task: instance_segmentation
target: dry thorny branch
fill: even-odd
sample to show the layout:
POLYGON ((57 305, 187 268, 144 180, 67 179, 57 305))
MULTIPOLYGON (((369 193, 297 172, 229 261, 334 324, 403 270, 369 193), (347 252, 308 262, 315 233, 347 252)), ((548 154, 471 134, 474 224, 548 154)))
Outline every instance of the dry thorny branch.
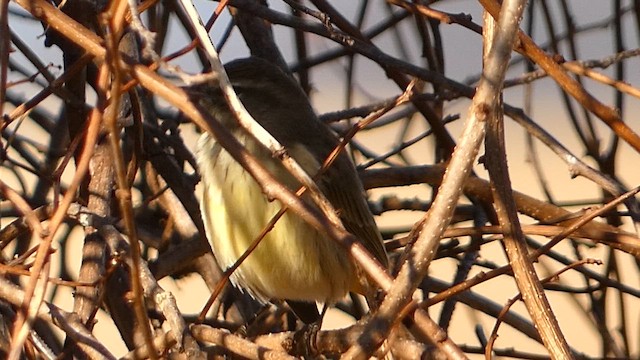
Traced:
MULTIPOLYGON (((638 133, 640 2, 522 1, 476 1, 273 1, 268 5, 256 0, 195 3, 210 35, 200 30, 190 2, 81 1, 3 0, 0 4, 0 128, 2 135, 0 178, 0 353, 3 358, 144 358, 224 356, 260 358, 318 354, 361 358, 389 354, 398 358, 478 357, 627 359, 640 357, 640 260, 640 240, 634 226, 640 215, 636 194, 640 181, 636 167, 640 148, 638 133), (225 60, 245 56, 250 53, 292 70, 326 121, 343 137, 370 194, 370 206, 379 219, 393 266, 385 273, 336 221, 335 210, 325 203, 324 214, 306 212, 292 192, 273 192, 272 181, 251 158, 243 162, 261 182, 266 192, 343 245, 384 292, 380 306, 368 314, 361 298, 354 296, 337 304, 324 321, 343 314, 338 330, 306 331, 282 302, 265 308, 248 296, 227 285, 203 320, 183 305, 189 301, 202 310, 210 293, 224 285, 205 239, 197 201, 197 171, 192 153, 196 132, 209 131, 233 154, 242 151, 224 128, 209 114, 200 113, 180 86, 219 75, 218 51, 225 60)), ((251 132, 270 147, 269 133, 251 132)), ((289 163, 301 179, 308 176, 289 163)))

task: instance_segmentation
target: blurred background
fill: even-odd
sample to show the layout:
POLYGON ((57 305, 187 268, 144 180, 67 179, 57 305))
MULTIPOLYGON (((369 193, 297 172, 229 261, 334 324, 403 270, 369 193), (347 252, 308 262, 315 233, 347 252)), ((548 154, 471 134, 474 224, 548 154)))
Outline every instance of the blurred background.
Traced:
MULTIPOLYGON (((231 1, 236 9, 224 9, 209 31, 223 63, 259 51, 265 38, 273 44, 308 94, 320 118, 343 135, 349 127, 403 93, 396 78, 422 78, 420 98, 389 111, 355 136, 349 149, 368 189, 370 204, 394 258, 404 251, 403 240, 431 204, 439 173, 451 154, 452 142, 458 142, 471 104, 470 91, 477 85, 482 69, 482 7, 478 1, 270 1, 268 6, 248 1, 231 1), (388 181, 366 176, 371 169, 387 170, 388 181), (432 134, 434 124, 439 124, 443 133, 432 134), (349 37, 358 39, 357 46, 350 45, 349 37), (403 169, 413 174, 402 179, 403 169), (430 73, 441 76, 433 83, 430 73)), ((45 226, 73 180, 91 108, 104 109, 105 90, 96 82, 98 62, 85 62, 83 70, 72 69, 83 57, 77 46, 31 15, 20 2, 8 4, 7 29, 0 36, 11 45, 3 64, 8 71, 3 102, 0 222, 3 276, 21 290, 28 289, 26 271, 33 267, 38 240, 20 220, 24 211, 9 194, 11 189, 33 209, 42 209, 39 218, 45 226), (65 73, 78 83, 58 81, 65 73)), ((573 98, 535 64, 514 52, 505 80, 504 103, 523 111, 529 120, 522 122, 505 115, 506 152, 513 190, 538 200, 518 209, 530 246, 543 244, 582 211, 605 203, 640 184, 639 152, 573 98), (559 211, 542 215, 543 204, 559 211), (558 226, 550 230, 541 225, 558 226)), ((175 296, 180 314, 190 323, 203 307, 219 273, 194 260, 204 252, 197 229, 197 205, 184 192, 199 196, 198 177, 191 156, 200 130, 166 101, 147 89, 139 90, 144 116, 136 118, 136 98, 130 93, 119 110, 122 148, 132 186, 134 218, 142 245, 142 259, 159 279, 159 284, 175 296), (195 250, 179 250, 189 259, 178 258, 170 251, 189 241, 201 243, 195 250), (162 169, 162 161, 173 166, 162 169)), ((601 242, 591 234, 563 240, 534 264, 541 279, 576 265, 545 285, 547 296, 569 345, 586 358, 640 359, 640 295, 639 256, 640 242, 632 218, 638 219, 637 200, 632 199, 595 220, 601 237, 614 240, 601 242), (575 265, 585 259, 598 259, 603 263, 575 265), (616 241, 627 241, 628 247, 615 246, 616 241)), ((569 62, 565 69, 595 99, 616 109, 631 131, 640 132, 640 1, 533 0, 528 2, 520 28, 559 63, 569 62)), ((499 236, 489 229, 481 236, 469 236, 469 229, 490 225, 491 219, 472 190, 466 190, 450 226, 422 289, 425 299, 455 283, 508 264, 499 236)), ((482 358, 499 310, 519 293, 513 276, 501 275, 427 308, 430 315, 470 357, 482 358)), ((139 63, 150 66, 173 84, 184 85, 186 77, 208 71, 201 54, 189 47, 192 37, 180 3, 147 1, 137 5, 143 25, 154 35, 155 43, 137 41, 139 63)), ((49 277, 69 281, 85 281, 81 269, 97 225, 85 225, 77 214, 68 214, 53 237, 49 277)), ((493 349, 495 358, 546 358, 549 352, 531 336, 529 314, 519 300, 508 311, 515 317, 500 326, 493 349)), ((127 290, 113 290, 108 279, 97 283, 94 337, 117 357, 128 352, 124 322, 116 318, 113 302, 127 290)), ((68 0, 58 8, 100 35, 112 19, 97 14, 104 4, 68 0), (96 19, 85 15, 94 10, 96 19)), ((69 312, 78 312, 77 284, 50 282, 43 300, 69 312)), ((232 291, 207 317, 221 321, 213 325, 234 329, 246 319, 222 310, 252 300, 232 291)), ((358 317, 350 298, 331 312, 324 328, 346 327, 358 317)), ((74 203, 92 210, 89 198, 98 167, 94 163, 80 183, 74 203)), ((108 195, 103 213, 93 211, 126 235, 115 196, 108 195)), ((53 350, 64 348, 65 332, 41 319, 33 330, 56 333, 48 339, 53 350)), ((205 24, 212 16, 219 2, 193 1, 205 24)), ((100 255, 105 269, 120 267, 108 245, 100 255)), ((6 298, 0 308, 7 320, 21 311, 6 298)), ((478 179, 490 179, 480 160, 473 169, 478 179)), ((95 161, 113 156, 109 150, 97 151, 95 161)), ((106 279, 111 270, 101 270, 94 279, 106 279)), ((275 61, 278 52, 262 47, 275 61)), ((112 178, 106 188, 109 193, 115 186, 112 178)))

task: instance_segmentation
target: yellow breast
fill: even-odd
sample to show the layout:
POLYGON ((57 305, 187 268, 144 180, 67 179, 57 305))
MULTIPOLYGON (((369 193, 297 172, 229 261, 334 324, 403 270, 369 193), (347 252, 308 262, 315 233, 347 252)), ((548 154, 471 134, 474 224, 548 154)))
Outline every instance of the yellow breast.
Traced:
MULTIPOLYGON (((354 269, 345 251, 330 239, 320 234, 292 212, 286 212, 251 254, 234 273, 231 277, 232 282, 259 300, 280 299, 333 302, 343 297, 357 282, 354 269)), ((277 201, 268 201, 255 181, 227 152, 207 136, 203 134, 198 145, 198 163, 203 183, 201 206, 207 234, 217 261, 223 270, 233 265, 279 210, 281 206, 277 201)), ((244 136, 239 139, 274 176, 293 190, 297 190, 297 183, 270 154, 253 140, 244 136)))

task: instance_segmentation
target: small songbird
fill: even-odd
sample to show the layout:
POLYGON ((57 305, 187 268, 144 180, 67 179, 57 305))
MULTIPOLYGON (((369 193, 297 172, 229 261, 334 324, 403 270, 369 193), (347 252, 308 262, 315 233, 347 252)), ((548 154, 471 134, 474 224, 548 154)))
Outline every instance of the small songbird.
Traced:
MULTIPOLYGON (((365 292, 362 277, 346 251, 334 241, 308 224, 292 211, 287 211, 256 248, 231 276, 232 283, 263 303, 273 299, 333 303, 343 298, 348 291, 365 292)), ((286 148, 289 153, 311 177, 316 174, 327 157, 340 142, 327 125, 319 121, 310 104, 309 100, 296 81, 276 66, 259 58, 252 57, 229 62, 225 68, 236 93, 252 117, 286 148)), ((198 142, 197 159, 203 187, 200 205, 207 235, 217 262, 222 269, 230 268, 246 250, 280 208, 282 204, 267 199, 259 185, 215 140, 205 133, 198 142)), ((345 228, 359 239, 367 250, 386 267, 388 260, 382 239, 366 202, 364 190, 353 163, 343 151, 317 182, 318 187, 336 209, 345 228)), ((222 123, 273 176, 295 193, 300 184, 271 153, 240 127, 227 105, 219 88, 211 84, 202 84, 189 88, 190 96, 222 123)), ((314 204, 307 194, 302 197, 308 204, 314 204)))

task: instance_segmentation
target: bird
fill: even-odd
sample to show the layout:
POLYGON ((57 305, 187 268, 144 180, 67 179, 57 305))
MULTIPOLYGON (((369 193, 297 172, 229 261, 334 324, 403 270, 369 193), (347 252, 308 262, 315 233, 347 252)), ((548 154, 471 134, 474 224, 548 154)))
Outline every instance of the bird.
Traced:
MULTIPOLYGON (((346 250, 322 232, 315 229, 292 211, 287 211, 253 251, 230 276, 231 283, 264 304, 272 300, 285 300, 292 302, 332 304, 340 300, 350 291, 365 293, 368 285, 346 250)), ((236 93, 250 115, 286 149, 288 153, 311 176, 316 175, 325 160, 339 143, 339 139, 329 126, 319 120, 308 98, 295 79, 276 65, 256 56, 232 61, 225 65, 225 70, 236 93)), ((257 182, 212 136, 205 132, 198 141, 196 155, 202 186, 200 205, 206 234, 217 262, 221 269, 228 269, 239 259, 273 216, 280 210, 282 204, 266 197, 257 182)), ((343 150, 328 169, 316 180, 317 186, 337 211, 344 226, 384 267, 388 267, 388 258, 382 238, 366 200, 366 194, 355 167, 348 155, 343 150)), ((230 131, 237 140, 280 182, 295 192, 301 185, 271 152, 240 127, 217 84, 203 83, 189 87, 188 94, 230 131)), ((312 206, 316 206, 307 193, 301 197, 312 206)))

